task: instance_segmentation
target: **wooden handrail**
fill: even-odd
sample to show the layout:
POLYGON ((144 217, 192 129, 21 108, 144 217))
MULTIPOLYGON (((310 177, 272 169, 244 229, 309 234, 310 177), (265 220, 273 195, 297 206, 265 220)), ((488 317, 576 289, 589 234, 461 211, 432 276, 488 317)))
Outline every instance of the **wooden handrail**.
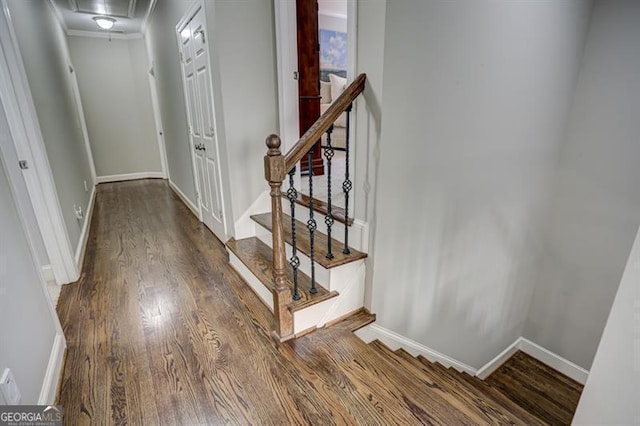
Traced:
POLYGON ((331 105, 327 110, 302 136, 299 140, 288 152, 285 157, 285 169, 287 173, 300 161, 329 128, 348 107, 364 89, 366 78, 366 74, 362 73, 355 79, 331 105))
POLYGON ((274 333, 277 340, 281 342, 294 338, 293 312, 288 308, 292 297, 291 290, 287 284, 286 269, 287 264, 283 225, 283 215, 281 199, 281 187, 286 176, 312 147, 333 124, 344 110, 348 110, 355 99, 364 89, 366 74, 360 74, 343 92, 332 104, 322 116, 308 129, 300 139, 284 157, 280 151, 281 141, 278 135, 273 134, 267 137, 266 142, 268 149, 267 154, 264 159, 265 178, 269 184, 270 188, 272 219, 273 280, 273 308, 277 327, 274 333))

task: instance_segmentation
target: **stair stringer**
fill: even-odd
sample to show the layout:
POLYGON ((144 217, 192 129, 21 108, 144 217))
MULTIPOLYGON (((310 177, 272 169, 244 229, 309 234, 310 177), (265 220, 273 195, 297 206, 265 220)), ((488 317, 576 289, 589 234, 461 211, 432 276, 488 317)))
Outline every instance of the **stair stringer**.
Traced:
POLYGON ((243 278, 247 284, 251 287, 254 292, 269 309, 273 313, 273 294, 244 264, 234 253, 227 248, 227 251, 229 255, 229 262, 233 267, 243 278))
MULTIPOLYGON (((360 260, 344 266, 349 266, 354 265, 355 267, 349 269, 351 273, 347 278, 339 281, 339 289, 330 289, 338 291, 339 295, 333 298, 301 310, 294 312, 294 333, 297 334, 315 327, 320 328, 331 322, 356 311, 364 306, 364 297, 366 268, 364 260, 360 260)), ((333 280, 335 284, 338 280, 333 280)), ((339 269, 340 267, 332 269, 339 269)))
POLYGON ((234 236, 236 240, 252 237, 256 235, 256 224, 250 216, 271 210, 271 198, 269 190, 266 190, 261 193, 251 205, 239 218, 234 224, 234 229, 235 231, 234 236))

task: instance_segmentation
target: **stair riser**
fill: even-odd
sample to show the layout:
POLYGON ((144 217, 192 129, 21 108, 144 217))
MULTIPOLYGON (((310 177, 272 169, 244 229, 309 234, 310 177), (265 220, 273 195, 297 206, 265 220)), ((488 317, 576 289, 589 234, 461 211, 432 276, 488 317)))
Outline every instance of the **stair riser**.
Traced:
POLYGON ((326 301, 301 310, 294 313, 294 330, 296 334, 306 330, 314 326, 319 328, 332 321, 342 317, 363 307, 365 280, 365 266, 362 264, 349 281, 343 281, 342 289, 338 297, 326 301))
MULTIPOLYGON (((349 246, 363 252, 368 252, 368 225, 365 223, 356 219, 349 228, 349 246)), ((336 221, 332 227, 332 238, 344 243, 344 224, 340 222, 336 221)), ((309 208, 296 204, 296 218, 305 223, 309 216, 309 208)), ((326 223, 324 222, 325 216, 316 212, 315 218, 319 231, 328 235, 326 223)), ((283 205, 284 212, 290 215, 290 209, 288 205, 283 205)), ((343 245, 335 249, 342 250, 343 245)))
POLYGON ((273 312, 273 294, 244 264, 232 251, 228 251, 229 255, 229 261, 235 270, 239 273, 268 308, 273 312))
MULTIPOLYGON (((355 272, 364 264, 364 259, 341 265, 328 270, 316 262, 315 269, 316 282, 320 284, 328 290, 341 292, 345 284, 355 272)), ((272 236, 271 232, 257 225, 256 230, 256 235, 259 239, 270 247, 272 247, 272 236)), ((311 262, 309 257, 298 251, 298 256, 300 260, 300 270, 307 275, 311 276, 311 262)), ((287 261, 292 257, 292 246, 287 243, 285 243, 287 261)))
MULTIPOLYGON (((327 323, 344 316, 362 307, 362 302, 364 298, 365 266, 361 260, 359 270, 355 271, 354 275, 351 280, 342 282, 342 291, 338 297, 327 300, 294 312, 294 333, 298 334, 313 328, 321 328, 327 323)), ((273 296, 270 290, 262 284, 255 276, 233 252, 229 252, 230 263, 249 285, 267 307, 273 312, 273 296)))

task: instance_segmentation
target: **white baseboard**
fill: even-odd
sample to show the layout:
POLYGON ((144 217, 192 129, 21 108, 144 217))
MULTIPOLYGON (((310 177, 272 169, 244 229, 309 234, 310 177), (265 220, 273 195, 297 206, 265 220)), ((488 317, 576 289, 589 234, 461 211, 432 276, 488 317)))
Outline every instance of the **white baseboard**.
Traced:
POLYGON ((439 352, 401 335, 375 324, 371 324, 355 332, 356 335, 364 341, 368 343, 376 339, 381 341, 390 348, 394 350, 402 348, 414 356, 421 355, 433 362, 437 362, 447 367, 451 367, 461 372, 465 372, 471 375, 476 375, 476 369, 464 363, 449 357, 439 352))
POLYGON ((581 384, 585 384, 589 374, 589 371, 535 343, 523 337, 519 338, 519 349, 523 352, 581 384))
POLYGON ((48 264, 50 265, 46 265, 42 266, 42 272, 44 280, 47 285, 53 284, 57 284, 55 276, 52 265, 48 264))
POLYGON ((142 179, 155 178, 164 178, 164 174, 161 172, 140 172, 136 173, 122 174, 115 175, 97 176, 97 183, 102 183, 122 181, 142 179))
POLYGON ((510 345, 493 359, 476 371, 476 376, 483 380, 487 378, 510 358, 518 351, 520 347, 520 343, 522 338, 518 338, 510 345))
POLYGON ((459 371, 463 371, 484 380, 488 377, 519 350, 572 379, 584 385, 590 372, 533 342, 523 337, 517 339, 492 360, 477 370, 471 366, 447 356, 399 334, 375 324, 371 324, 355 332, 358 337, 367 343, 377 339, 393 350, 403 348, 414 356, 421 355, 431 361, 435 361, 447 367, 451 367, 459 371))
POLYGON ((75 261, 78 273, 78 274, 82 274, 82 266, 86 249, 91 224, 91 220, 94 206, 95 202, 96 192, 96 187, 94 186, 91 193, 89 203, 86 211, 85 218, 75 254, 75 261))
POLYGON ((61 334, 56 334, 51 351, 49 362, 45 374, 38 401, 38 405, 52 405, 55 401, 58 386, 63 370, 64 357, 66 346, 66 342, 64 336, 61 334))
POLYGON ((192 212, 199 220, 200 218, 199 212, 196 205, 181 191, 177 185, 169 179, 168 182, 170 187, 176 194, 192 212))

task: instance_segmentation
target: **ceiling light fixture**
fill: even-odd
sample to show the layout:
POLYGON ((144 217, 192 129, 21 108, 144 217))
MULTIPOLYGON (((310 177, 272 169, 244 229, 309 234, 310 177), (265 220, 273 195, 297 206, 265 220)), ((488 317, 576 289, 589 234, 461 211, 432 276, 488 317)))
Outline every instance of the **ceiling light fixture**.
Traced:
POLYGON ((95 16, 97 17, 93 17, 93 19, 100 28, 104 30, 110 30, 114 25, 116 21, 114 18, 102 16, 95 16))

